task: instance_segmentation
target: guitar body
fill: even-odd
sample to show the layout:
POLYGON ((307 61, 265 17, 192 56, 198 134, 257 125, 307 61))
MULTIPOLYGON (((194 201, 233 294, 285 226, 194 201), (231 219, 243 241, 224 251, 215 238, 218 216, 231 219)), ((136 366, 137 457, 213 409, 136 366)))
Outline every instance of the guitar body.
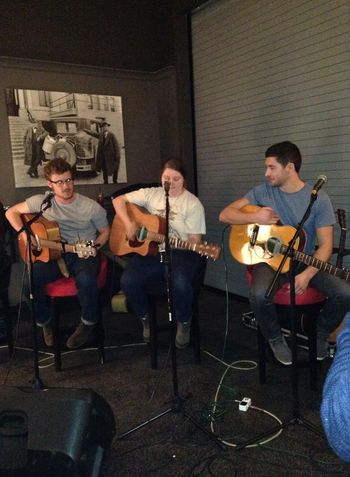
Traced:
MULTIPOLYGON (((248 224, 232 225, 229 237, 229 246, 232 256, 239 262, 248 265, 252 265, 263 262, 269 264, 275 271, 279 267, 280 263, 284 255, 273 255, 267 250, 266 245, 267 240, 272 237, 278 238, 283 244, 287 245, 293 237, 296 230, 294 227, 286 225, 270 225, 248 224)), ((247 213, 256 212, 261 207, 250 204, 243 207, 241 211, 247 213)), ((289 269, 290 265, 290 258, 288 258, 285 263, 282 269, 282 273, 286 273, 289 269)), ((296 248, 298 249, 304 245, 302 239, 296 241, 296 248)))
MULTIPOLYGON (((137 253, 144 256, 149 254, 156 255, 158 251, 158 245, 156 242, 146 239, 142 241, 134 240, 135 241, 128 240, 124 225, 117 213, 116 214, 113 221, 109 242, 110 248, 114 255, 120 256, 132 253, 137 253)), ((128 203, 126 205, 129 216, 133 221, 135 221, 139 228, 144 227, 157 233, 164 234, 165 232, 165 220, 161 217, 149 214, 146 210, 134 204, 128 203)))
MULTIPOLYGON (((32 235, 36 235, 41 239, 53 241, 59 241, 60 237, 59 228, 57 223, 53 221, 49 221, 41 216, 37 221, 31 224, 30 228, 32 235)), ((62 252, 58 250, 53 250, 49 248, 42 248, 40 251, 32 250, 32 259, 33 263, 38 260, 43 262, 47 262, 60 258, 62 252)), ((19 246, 19 252, 22 258, 25 262, 29 262, 28 250, 23 241, 19 240, 18 242, 19 246)), ((22 218, 24 224, 28 222, 33 216, 33 214, 22 214, 21 218, 22 218)))

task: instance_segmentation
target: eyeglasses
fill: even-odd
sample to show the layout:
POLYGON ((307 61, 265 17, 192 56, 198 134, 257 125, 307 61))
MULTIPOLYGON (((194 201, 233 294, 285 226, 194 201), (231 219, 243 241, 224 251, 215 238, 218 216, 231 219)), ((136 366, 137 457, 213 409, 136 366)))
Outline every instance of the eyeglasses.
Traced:
POLYGON ((73 178, 68 178, 64 180, 56 180, 58 181, 49 180, 49 182, 50 182, 57 185, 62 186, 64 184, 70 184, 73 180, 73 178))

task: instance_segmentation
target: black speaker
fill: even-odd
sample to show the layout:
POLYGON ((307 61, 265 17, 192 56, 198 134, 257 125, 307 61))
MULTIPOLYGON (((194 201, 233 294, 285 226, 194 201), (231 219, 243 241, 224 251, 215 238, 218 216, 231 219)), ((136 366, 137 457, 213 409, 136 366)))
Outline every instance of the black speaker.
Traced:
POLYGON ((102 475, 105 455, 116 432, 114 415, 108 403, 94 391, 87 389, 52 388, 43 390, 36 390, 24 388, 3 387, 0 391, 0 476, 41 477, 59 476, 72 477, 98 477, 102 475))

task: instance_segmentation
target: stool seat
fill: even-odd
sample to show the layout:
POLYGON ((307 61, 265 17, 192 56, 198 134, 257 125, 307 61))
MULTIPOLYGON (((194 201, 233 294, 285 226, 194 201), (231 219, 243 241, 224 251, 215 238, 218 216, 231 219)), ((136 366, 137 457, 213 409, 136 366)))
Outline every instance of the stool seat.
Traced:
MULTIPOLYGON (((322 302, 327 298, 322 292, 317 289, 312 287, 308 287, 303 294, 299 295, 295 295, 295 304, 299 306, 300 305, 311 305, 317 303, 322 302)), ((283 286, 279 288, 275 295, 273 300, 275 304, 282 305, 290 305, 290 293, 289 284, 287 281, 283 286)))
MULTIPOLYGON (((54 343, 55 365, 56 372, 61 370, 61 352, 59 336, 59 314, 57 305, 59 300, 66 298, 75 297, 79 294, 77 289, 75 277, 62 277, 45 285, 45 294, 51 299, 51 307, 53 311, 54 322, 53 333, 54 343)), ((105 255, 101 253, 101 261, 100 270, 97 279, 97 286, 100 291, 104 287, 107 279, 107 275, 108 261, 105 255)), ((100 315, 97 325, 97 336, 98 348, 101 364, 104 364, 104 335, 101 317, 100 315)))
MULTIPOLYGON (((50 297, 68 297, 77 296, 78 292, 75 279, 74 277, 65 278, 67 277, 63 277, 49 283, 45 287, 45 294, 50 297)), ((102 289, 106 283, 107 275, 107 259, 103 254, 101 257, 101 265, 99 273, 97 279, 97 285, 98 289, 102 289)))

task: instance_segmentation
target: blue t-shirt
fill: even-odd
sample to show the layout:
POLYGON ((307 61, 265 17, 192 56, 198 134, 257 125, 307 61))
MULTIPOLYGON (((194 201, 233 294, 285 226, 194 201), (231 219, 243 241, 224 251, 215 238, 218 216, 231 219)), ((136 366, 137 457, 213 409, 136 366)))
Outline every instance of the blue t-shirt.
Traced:
MULTIPOLYGON (((271 186, 267 183, 255 187, 248 192, 244 197, 248 199, 251 204, 273 208, 279 216, 282 224, 289 225, 297 227, 301 220, 309 204, 312 190, 311 184, 305 184, 301 190, 293 193, 284 192, 280 188, 271 186)), ((304 229, 306 236, 305 253, 309 254, 313 254, 315 245, 316 235, 316 229, 327 226, 334 225, 336 221, 332 204, 327 194, 321 190, 311 209, 310 215, 304 225, 304 229)))

